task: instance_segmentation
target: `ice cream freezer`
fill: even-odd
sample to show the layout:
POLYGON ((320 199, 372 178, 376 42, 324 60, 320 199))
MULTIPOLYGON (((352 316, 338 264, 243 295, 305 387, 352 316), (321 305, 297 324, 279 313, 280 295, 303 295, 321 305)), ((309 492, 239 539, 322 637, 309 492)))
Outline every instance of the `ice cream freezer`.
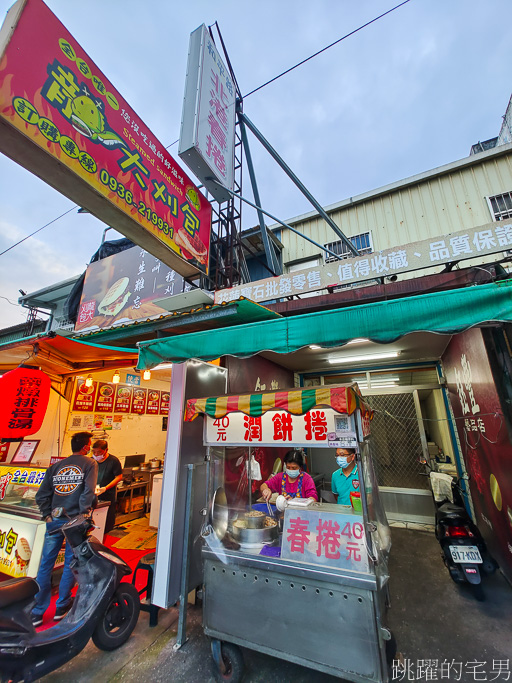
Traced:
POLYGON ((207 447, 209 503, 208 521, 203 530, 204 594, 203 623, 205 632, 211 639, 213 657, 219 671, 219 680, 241 680, 243 663, 240 645, 357 683, 365 681, 387 682, 396 644, 387 626, 389 531, 369 453, 370 415, 355 384, 235 397, 213 397, 188 401, 187 418, 204 415, 204 442, 207 447), (288 500, 281 516, 272 509, 262 514, 251 495, 251 448, 277 445, 293 448, 355 448, 362 504, 353 507, 301 499, 288 500), (236 490, 248 491, 245 500, 224 491, 223 482, 229 447, 246 445, 248 485, 236 490), (258 529, 255 521, 263 514, 265 519, 258 529))

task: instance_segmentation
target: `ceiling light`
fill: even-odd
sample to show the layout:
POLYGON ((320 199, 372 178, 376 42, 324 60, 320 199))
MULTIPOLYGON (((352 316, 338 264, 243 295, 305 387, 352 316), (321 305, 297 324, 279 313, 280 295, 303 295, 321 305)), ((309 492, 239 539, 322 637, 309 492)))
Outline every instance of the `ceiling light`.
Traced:
POLYGON ((87 387, 91 387, 93 384, 93 378, 91 374, 89 374, 86 379, 85 382, 85 386, 87 387))
POLYGON ((309 348, 315 350, 321 349, 321 346, 317 345, 310 345, 309 348))
POLYGON ((116 370, 112 378, 112 383, 117 384, 120 382, 120 374, 119 370, 116 370))
POLYGON ((151 378, 151 371, 149 370, 144 370, 142 379, 145 380, 150 380, 151 378))
POLYGON ((153 368, 153 371, 168 369, 172 369, 173 365, 172 363, 161 363, 153 368))
POLYGON ((379 383, 375 384, 373 382, 369 388, 367 384, 364 384, 358 383, 359 388, 362 390, 366 390, 371 389, 371 390, 379 388, 390 388, 398 386, 397 383, 393 382, 392 383, 388 383, 384 384, 379 383))
POLYGON ((363 355, 353 356, 341 356, 329 358, 328 361, 331 364, 339 364, 360 362, 364 362, 372 360, 382 360, 386 359, 395 358, 400 355, 400 351, 395 351, 393 352, 387 352, 363 355))

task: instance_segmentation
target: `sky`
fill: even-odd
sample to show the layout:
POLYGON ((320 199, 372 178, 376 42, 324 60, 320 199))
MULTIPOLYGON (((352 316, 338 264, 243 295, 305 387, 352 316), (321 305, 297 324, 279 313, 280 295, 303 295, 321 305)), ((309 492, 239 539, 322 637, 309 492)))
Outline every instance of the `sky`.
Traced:
MULTIPOLYGON (((510 9, 509 0, 410 0, 407 4, 341 42, 290 73, 244 99, 244 111, 320 203, 325 206, 468 156, 471 144, 497 136, 512 90, 510 68, 512 47, 508 29, 510 9)), ((202 24, 218 23, 242 94, 246 94, 302 60, 398 4, 392 0, 261 0, 252 3, 229 0, 190 0, 186 3, 157 0, 46 0, 49 7, 165 147, 179 138, 190 32, 202 24)), ((23 323, 28 312, 17 304, 20 289, 31 292, 82 273, 100 244, 106 225, 95 217, 74 210, 0 257, 0 328, 23 323)), ((74 203, 7 157, 0 155, 0 252, 74 207, 74 203)), ((263 208, 284 221, 313 209, 250 133, 251 148, 263 208)), ((254 226, 258 220, 253 209, 243 208, 243 228, 254 226)), ((242 194, 253 200, 247 172, 242 194)), ((0 0, 1 20, 13 2, 0 0)), ((176 143, 169 150, 178 162, 176 143)), ((121 236, 111 229, 108 240, 121 236)))

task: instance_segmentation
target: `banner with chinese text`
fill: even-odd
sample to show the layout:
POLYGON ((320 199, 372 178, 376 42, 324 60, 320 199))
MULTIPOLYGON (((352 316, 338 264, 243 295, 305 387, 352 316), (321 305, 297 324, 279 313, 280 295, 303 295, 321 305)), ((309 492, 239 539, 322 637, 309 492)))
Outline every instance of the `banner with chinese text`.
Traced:
POLYGON ((8 40, 0 48, 2 52, 0 63, 0 120, 11 134, 0 136, 0 150, 103 220, 187 276, 208 268, 211 220, 211 205, 165 148, 51 11, 41 0, 21 0, 10 10, 2 35, 8 40))

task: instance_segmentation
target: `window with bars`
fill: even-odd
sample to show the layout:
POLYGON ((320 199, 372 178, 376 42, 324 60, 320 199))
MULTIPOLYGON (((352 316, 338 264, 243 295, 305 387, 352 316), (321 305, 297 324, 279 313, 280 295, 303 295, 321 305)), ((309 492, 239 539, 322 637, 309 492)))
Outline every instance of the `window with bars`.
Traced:
POLYGON ((502 194, 489 197, 487 199, 489 207, 493 220, 498 221, 504 220, 512 218, 512 192, 507 192, 502 194))
MULTIPOLYGON (((349 237, 350 242, 352 243, 361 254, 371 253, 373 250, 370 231, 353 236, 349 237)), ((325 244, 324 247, 334 253, 344 258, 348 258, 353 256, 352 252, 349 251, 344 243, 340 240, 325 244)), ((330 263, 334 262, 338 259, 324 251, 324 263, 330 263)))

